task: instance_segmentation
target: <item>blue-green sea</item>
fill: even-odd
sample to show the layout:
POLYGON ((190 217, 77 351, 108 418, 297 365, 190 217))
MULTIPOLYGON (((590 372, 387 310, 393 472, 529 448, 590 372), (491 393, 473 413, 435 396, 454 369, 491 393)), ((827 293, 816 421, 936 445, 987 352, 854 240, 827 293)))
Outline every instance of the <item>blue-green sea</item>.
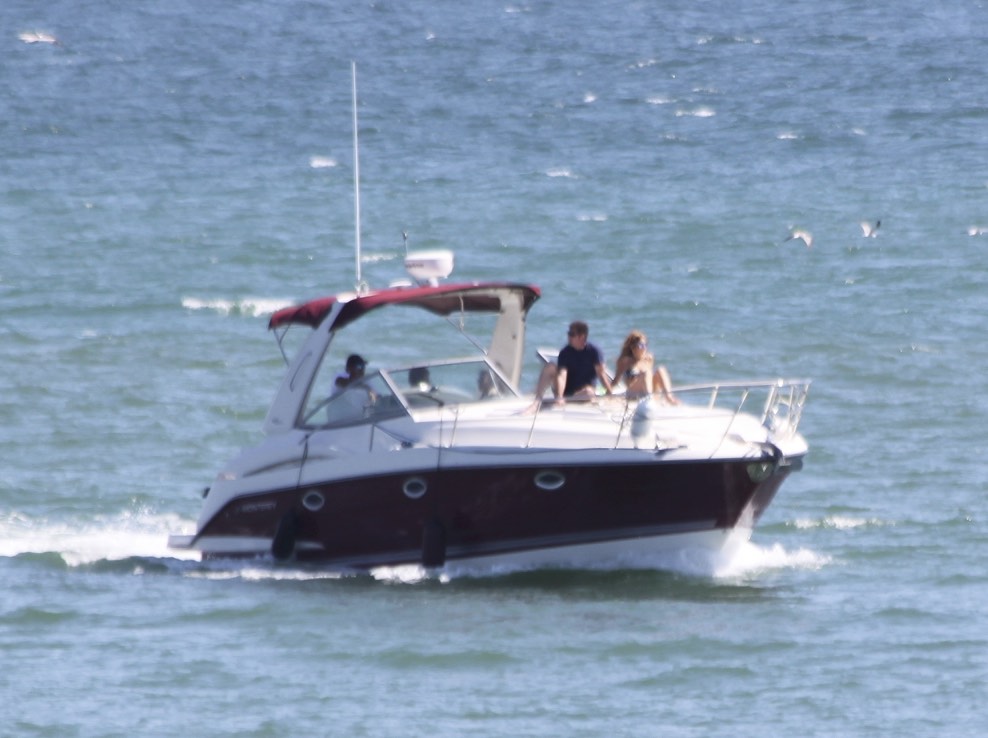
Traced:
MULTIPOLYGON (((545 736, 602 737, 983 736, 988 730, 988 106, 988 8, 978 0, 629 1, 502 0, 494 3, 296 0, 49 0, 5 0, 0 6, 0 728, 2 736, 545 736), (355 282, 351 61, 357 65, 363 278, 377 286, 400 276, 404 248, 455 250, 457 278, 532 282, 544 290, 530 317, 526 389, 536 384, 535 346, 561 347, 569 320, 583 319, 612 363, 628 330, 641 328, 676 383, 781 377, 813 379, 801 429, 812 447, 803 470, 788 480, 739 557, 713 566, 685 558, 619 570, 490 571, 452 577, 391 570, 356 576, 266 561, 204 564, 166 547, 167 534, 192 531, 205 488, 227 458, 255 440, 285 365, 266 323, 273 308, 351 288, 355 282), (794 228, 812 232, 812 246, 787 238, 794 228), (882 221, 873 238, 859 224, 882 221)), ((410 335, 382 335, 365 351, 373 366, 419 348, 410 335)))

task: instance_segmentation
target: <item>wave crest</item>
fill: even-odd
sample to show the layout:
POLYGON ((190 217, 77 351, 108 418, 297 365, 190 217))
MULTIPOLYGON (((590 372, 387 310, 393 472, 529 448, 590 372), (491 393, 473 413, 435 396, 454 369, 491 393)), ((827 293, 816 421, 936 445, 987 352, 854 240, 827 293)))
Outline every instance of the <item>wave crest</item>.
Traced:
POLYGON ((239 315, 254 317, 270 314, 280 309, 295 304, 291 301, 283 299, 246 297, 238 300, 214 299, 204 299, 192 297, 182 297, 182 307, 188 310, 206 310, 218 312, 222 315, 239 315))

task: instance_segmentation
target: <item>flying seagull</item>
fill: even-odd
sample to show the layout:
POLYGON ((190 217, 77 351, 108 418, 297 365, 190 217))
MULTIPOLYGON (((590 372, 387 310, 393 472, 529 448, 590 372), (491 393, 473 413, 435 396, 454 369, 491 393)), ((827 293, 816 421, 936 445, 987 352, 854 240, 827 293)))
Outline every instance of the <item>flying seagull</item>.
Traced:
POLYGON ((873 224, 867 221, 863 221, 859 224, 862 230, 863 237, 870 238, 877 237, 877 232, 881 225, 881 220, 878 220, 873 224))
POLYGON ((784 242, 787 242, 791 240, 802 240, 806 246, 808 248, 812 247, 813 241, 813 237, 811 233, 805 230, 799 229, 793 229, 784 242))

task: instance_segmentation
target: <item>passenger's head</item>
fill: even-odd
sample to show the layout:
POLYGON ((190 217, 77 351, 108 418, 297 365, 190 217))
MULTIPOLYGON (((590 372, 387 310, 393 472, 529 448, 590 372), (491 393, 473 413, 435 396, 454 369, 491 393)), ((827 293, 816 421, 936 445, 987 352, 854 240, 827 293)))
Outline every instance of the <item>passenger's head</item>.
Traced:
POLYGON ((584 346, 588 338, 589 330, 587 323, 580 321, 574 321, 569 325, 568 333, 569 343, 578 349, 584 346))
POLYGON ((643 332, 637 329, 630 332, 623 343, 620 356, 635 356, 636 348, 643 351, 647 349, 647 338, 643 332))
POLYGON ((495 382, 492 375, 488 369, 481 369, 478 375, 478 389, 482 398, 486 398, 497 394, 495 382))
POLYGON ((430 375, 427 367, 415 367, 409 371, 408 379, 410 385, 415 386, 423 384, 429 384, 430 380, 430 375))

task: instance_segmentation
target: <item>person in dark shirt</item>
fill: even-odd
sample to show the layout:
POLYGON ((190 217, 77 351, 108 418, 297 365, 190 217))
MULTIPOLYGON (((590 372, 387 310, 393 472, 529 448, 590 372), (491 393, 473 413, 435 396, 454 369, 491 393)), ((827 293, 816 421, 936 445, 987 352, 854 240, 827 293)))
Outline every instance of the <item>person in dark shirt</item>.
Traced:
POLYGON ((546 389, 551 386, 556 400, 563 402, 568 398, 586 400, 595 396, 597 379, 601 381, 607 394, 611 393, 611 382, 604 365, 603 355, 597 347, 588 341, 589 326, 584 321, 574 321, 569 325, 567 345, 560 350, 556 364, 546 364, 539 379, 535 394, 536 402, 540 401, 546 389))

